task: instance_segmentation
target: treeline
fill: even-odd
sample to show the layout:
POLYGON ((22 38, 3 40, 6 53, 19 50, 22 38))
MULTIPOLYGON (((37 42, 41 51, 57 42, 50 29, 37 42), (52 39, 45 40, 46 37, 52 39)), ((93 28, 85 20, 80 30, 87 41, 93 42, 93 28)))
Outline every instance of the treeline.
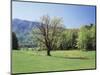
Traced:
MULTIPOLYGON (((91 50, 96 50, 96 30, 94 29, 96 29, 95 25, 91 24, 89 25, 82 26, 80 29, 64 29, 63 31, 59 37, 55 37, 56 39, 56 41, 54 45, 53 50, 67 50, 76 49, 91 50)), ((23 47, 27 48, 25 47, 30 48, 37 48, 39 50, 45 50, 46 48, 44 44, 38 41, 37 40, 37 44, 36 42, 34 46, 34 43, 27 45, 29 44, 25 45, 27 44, 23 45, 23 47)), ((13 31, 12 36, 12 40, 13 44, 12 42, 12 48, 15 49, 20 49, 17 47, 21 47, 18 45, 18 38, 17 38, 15 33, 13 31)), ((34 40, 36 39, 32 39, 30 40, 34 40)))
MULTIPOLYGON (((85 25, 83 26, 79 29, 64 29, 60 36, 58 37, 56 37, 56 41, 54 45, 53 50, 69 50, 76 49, 91 50, 96 50, 96 30, 94 29, 96 29, 95 25, 91 24, 89 25, 85 25)), ((46 49, 45 45, 43 45, 43 43, 38 42, 38 44, 37 44, 39 49, 41 50, 44 49, 42 50, 46 49)))

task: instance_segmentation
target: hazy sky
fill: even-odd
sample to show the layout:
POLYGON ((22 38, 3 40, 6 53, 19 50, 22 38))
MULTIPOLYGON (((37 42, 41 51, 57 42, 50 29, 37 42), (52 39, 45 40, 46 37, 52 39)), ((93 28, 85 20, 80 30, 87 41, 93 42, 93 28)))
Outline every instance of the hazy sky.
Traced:
POLYGON ((14 19, 16 18, 25 20, 36 21, 42 16, 47 14, 51 16, 52 17, 54 16, 63 17, 64 25, 68 28, 78 28, 82 25, 90 24, 91 23, 95 24, 95 16, 96 12, 95 10, 95 6, 87 6, 71 5, 55 4, 38 3, 24 2, 17 2, 13 1, 12 6, 12 18, 14 19))

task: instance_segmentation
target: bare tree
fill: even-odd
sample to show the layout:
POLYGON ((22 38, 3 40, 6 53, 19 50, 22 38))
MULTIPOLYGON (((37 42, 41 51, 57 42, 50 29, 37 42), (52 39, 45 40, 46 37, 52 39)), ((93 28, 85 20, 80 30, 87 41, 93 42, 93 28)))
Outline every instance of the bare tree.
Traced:
POLYGON ((62 18, 57 17, 51 18, 47 15, 45 16, 40 17, 40 21, 38 25, 36 25, 36 26, 38 30, 38 34, 40 35, 36 36, 37 41, 42 42, 40 43, 44 44, 47 49, 47 55, 50 56, 51 56, 50 51, 53 50, 54 47, 57 42, 57 37, 59 37, 63 29, 63 25, 62 18))

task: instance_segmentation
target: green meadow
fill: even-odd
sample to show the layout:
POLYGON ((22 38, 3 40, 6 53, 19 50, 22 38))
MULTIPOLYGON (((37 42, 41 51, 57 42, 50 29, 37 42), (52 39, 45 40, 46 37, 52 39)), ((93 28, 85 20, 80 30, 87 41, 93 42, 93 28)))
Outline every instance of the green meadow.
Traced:
POLYGON ((48 56, 46 55, 46 51, 34 51, 30 50, 26 51, 27 50, 23 50, 17 51, 19 50, 13 50, 12 53, 12 73, 20 73, 35 72, 40 72, 53 71, 72 70, 87 69, 95 69, 96 66, 95 65, 96 61, 95 63, 95 51, 90 51, 74 50, 70 50, 68 51, 69 50, 60 51, 62 50, 58 51, 51 51, 51 55, 53 56, 48 56))

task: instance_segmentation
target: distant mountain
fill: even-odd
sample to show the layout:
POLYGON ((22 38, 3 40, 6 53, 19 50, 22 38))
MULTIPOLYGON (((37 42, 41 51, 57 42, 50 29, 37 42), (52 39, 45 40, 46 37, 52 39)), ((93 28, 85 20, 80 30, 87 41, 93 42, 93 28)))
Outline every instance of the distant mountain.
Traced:
POLYGON ((12 22, 12 31, 15 32, 17 37, 18 37, 19 43, 19 44, 23 45, 21 44, 25 44, 25 40, 30 39, 31 39, 28 35, 30 31, 31 33, 32 29, 35 29, 37 24, 39 24, 39 22, 34 22, 25 20, 17 19, 13 19, 12 22))
POLYGON ((36 28, 36 25, 40 23, 38 22, 34 22, 25 20, 17 19, 13 19, 12 22, 12 29, 15 33, 17 31, 26 32, 27 30, 31 30, 32 28, 36 28))

